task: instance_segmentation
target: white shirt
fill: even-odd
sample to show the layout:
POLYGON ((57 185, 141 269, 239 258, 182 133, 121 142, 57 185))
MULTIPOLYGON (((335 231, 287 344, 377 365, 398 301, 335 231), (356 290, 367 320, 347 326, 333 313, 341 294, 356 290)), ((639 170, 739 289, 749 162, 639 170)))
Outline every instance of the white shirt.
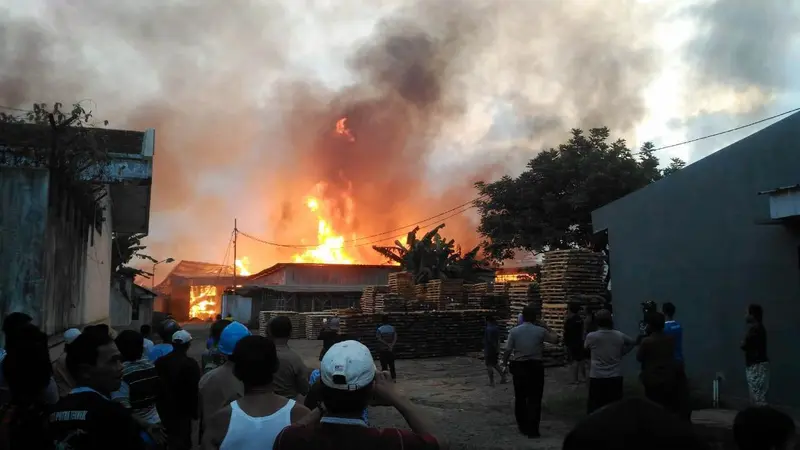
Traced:
POLYGON ((227 432, 220 446, 220 450, 271 450, 278 434, 285 428, 291 424, 291 412, 295 404, 295 400, 288 400, 286 405, 271 415, 262 417, 252 417, 246 414, 238 405, 238 400, 231 403, 232 412, 227 432))

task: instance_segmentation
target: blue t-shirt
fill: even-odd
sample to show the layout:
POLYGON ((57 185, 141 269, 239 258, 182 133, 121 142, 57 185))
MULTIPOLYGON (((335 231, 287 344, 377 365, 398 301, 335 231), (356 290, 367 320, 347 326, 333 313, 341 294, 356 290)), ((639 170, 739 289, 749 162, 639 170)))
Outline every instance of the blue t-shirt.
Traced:
POLYGON ((166 355, 172 352, 173 348, 172 344, 166 343, 163 343, 152 346, 154 347, 149 351, 147 356, 149 361, 154 362, 161 357, 166 355))
POLYGON ((677 321, 671 320, 665 322, 664 331, 665 334, 672 337, 674 341, 675 345, 675 360, 682 362, 683 361, 682 342, 683 333, 682 326, 677 321))

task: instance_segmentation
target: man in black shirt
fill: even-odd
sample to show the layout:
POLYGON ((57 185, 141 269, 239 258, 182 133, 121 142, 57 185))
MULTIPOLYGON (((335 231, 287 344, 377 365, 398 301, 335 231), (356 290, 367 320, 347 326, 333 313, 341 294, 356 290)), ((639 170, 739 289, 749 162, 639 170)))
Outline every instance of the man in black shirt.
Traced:
POLYGON ((569 357, 572 364, 573 384, 579 384, 586 380, 586 351, 584 347, 585 331, 584 318, 580 316, 581 306, 576 303, 569 304, 569 313, 564 324, 563 336, 564 344, 568 352, 569 357))
POLYGON ((320 352, 319 359, 321 361, 326 352, 335 344, 343 340, 342 339, 339 333, 339 317, 333 317, 328 319, 326 324, 319 334, 317 339, 323 341, 323 346, 320 352))
POLYGON ((201 376, 201 371, 197 361, 187 355, 193 337, 186 330, 181 330, 174 333, 172 337, 173 351, 155 361, 156 369, 165 387, 165 393, 158 402, 158 411, 167 432, 169 448, 177 450, 189 450, 192 446, 192 420, 198 419, 199 406, 198 402, 199 396, 198 387, 201 376))
POLYGON ((69 371, 78 386, 56 404, 49 418, 51 434, 56 448, 68 448, 72 450, 91 450, 109 448, 120 450, 144 450, 146 437, 127 409, 119 404, 110 400, 111 393, 120 388, 123 368, 121 363, 120 354, 110 336, 104 333, 82 333, 69 347, 66 362, 69 371))

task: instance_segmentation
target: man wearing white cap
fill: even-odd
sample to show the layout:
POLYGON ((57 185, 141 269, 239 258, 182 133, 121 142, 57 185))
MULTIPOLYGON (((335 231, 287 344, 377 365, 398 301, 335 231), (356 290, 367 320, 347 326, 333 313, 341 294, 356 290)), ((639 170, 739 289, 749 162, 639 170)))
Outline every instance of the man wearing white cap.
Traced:
POLYGON ((419 409, 395 390, 394 385, 386 373, 377 371, 370 350, 359 342, 350 340, 334 344, 325 354, 321 362, 320 377, 322 384, 322 401, 314 411, 297 425, 285 428, 277 437, 273 448, 278 450, 299 448, 311 450, 334 448, 353 450, 363 450, 379 448, 383 450, 402 449, 406 450, 447 448, 433 436, 429 422, 423 418, 419 409), (403 415, 412 431, 394 428, 369 428, 362 418, 364 408, 368 406, 373 397, 395 407, 403 415), (313 418, 321 416, 319 424, 309 423, 313 418))
POLYGON ((59 397, 63 397, 69 394, 71 390, 76 387, 75 381, 67 369, 66 362, 67 350, 70 344, 82 333, 77 328, 70 328, 64 334, 64 349, 61 355, 52 363, 53 377, 58 388, 59 397))
POLYGON ((201 371, 197 361, 187 355, 192 341, 192 335, 187 330, 179 330, 174 332, 171 338, 173 349, 170 353, 157 359, 155 363, 156 368, 165 388, 165 393, 158 403, 158 409, 162 422, 166 429, 169 449, 180 450, 190 450, 192 446, 192 420, 198 419, 198 384, 201 377, 201 371))

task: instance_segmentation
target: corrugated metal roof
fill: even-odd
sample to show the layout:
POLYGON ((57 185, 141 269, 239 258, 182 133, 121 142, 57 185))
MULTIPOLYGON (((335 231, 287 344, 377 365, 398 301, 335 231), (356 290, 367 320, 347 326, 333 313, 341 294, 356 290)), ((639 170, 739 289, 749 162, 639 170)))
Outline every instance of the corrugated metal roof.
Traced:
MULTIPOLYGON (((362 292, 366 285, 271 285, 267 286, 252 286, 252 288, 258 288, 270 290, 278 292, 295 293, 358 293, 362 292)), ((251 286, 244 286, 244 289, 251 288, 251 286)))
POLYGON ((251 280, 255 280, 264 276, 277 272, 286 268, 287 267, 299 266, 308 267, 332 267, 377 268, 391 268, 395 267, 399 272, 399 266, 385 265, 361 264, 332 264, 310 263, 278 263, 270 267, 252 275, 247 279, 251 280))

